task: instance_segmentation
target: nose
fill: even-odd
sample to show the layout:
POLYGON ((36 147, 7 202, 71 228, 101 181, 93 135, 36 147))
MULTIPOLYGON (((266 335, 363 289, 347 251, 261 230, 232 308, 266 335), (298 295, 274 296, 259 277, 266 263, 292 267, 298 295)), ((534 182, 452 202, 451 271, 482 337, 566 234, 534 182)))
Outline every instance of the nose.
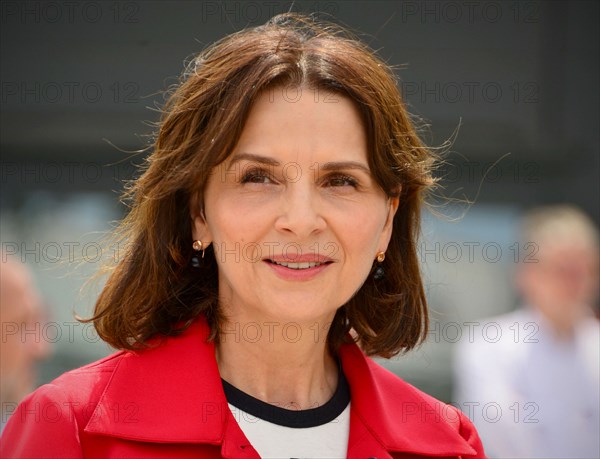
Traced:
POLYGON ((30 347, 29 349, 32 360, 39 361, 44 360, 50 356, 51 352, 51 345, 43 335, 40 340, 34 340, 30 343, 30 347))
POLYGON ((281 196, 281 201, 280 212, 276 220, 275 226, 278 231, 292 235, 300 241, 309 239, 309 237, 322 232, 326 226, 326 222, 322 213, 322 204, 317 190, 313 189, 314 185, 307 183, 296 182, 288 186, 286 190, 281 196))
POLYGON ((27 352, 31 361, 40 361, 46 359, 52 352, 50 335, 53 331, 48 331, 44 332, 44 330, 53 327, 47 327, 46 317, 44 313, 38 310, 38 313, 28 325, 30 330, 36 330, 35 336, 26 336, 27 352))

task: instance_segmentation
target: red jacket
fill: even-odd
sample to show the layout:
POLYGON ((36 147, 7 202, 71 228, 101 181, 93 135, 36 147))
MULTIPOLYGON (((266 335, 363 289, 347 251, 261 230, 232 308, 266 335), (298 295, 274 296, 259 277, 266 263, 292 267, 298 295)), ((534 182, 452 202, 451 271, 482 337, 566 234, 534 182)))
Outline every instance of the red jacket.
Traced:
MULTIPOLYGON (((68 372, 29 395, 19 406, 10 419, 1 438, 0 457, 5 458, 237 458, 259 458, 230 412, 222 387, 214 352, 214 344, 206 341, 208 327, 204 319, 199 319, 180 336, 167 338, 160 346, 135 353, 122 351, 78 369, 68 372)), ((479 437, 471 422, 456 408, 442 403, 418 390, 366 357, 355 344, 342 346, 339 354, 351 393, 351 410, 348 458, 373 458, 446 457, 485 458, 479 437)))

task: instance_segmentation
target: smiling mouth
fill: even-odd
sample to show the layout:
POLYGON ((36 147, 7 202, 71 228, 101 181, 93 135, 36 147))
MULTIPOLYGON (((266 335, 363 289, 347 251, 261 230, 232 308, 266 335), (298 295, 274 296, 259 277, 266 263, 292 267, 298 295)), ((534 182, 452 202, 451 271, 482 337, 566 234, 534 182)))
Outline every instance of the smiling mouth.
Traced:
POLYGON ((283 266, 290 269, 299 270, 314 268, 315 267, 332 263, 331 261, 323 262, 278 262, 268 259, 267 262, 278 265, 283 266))

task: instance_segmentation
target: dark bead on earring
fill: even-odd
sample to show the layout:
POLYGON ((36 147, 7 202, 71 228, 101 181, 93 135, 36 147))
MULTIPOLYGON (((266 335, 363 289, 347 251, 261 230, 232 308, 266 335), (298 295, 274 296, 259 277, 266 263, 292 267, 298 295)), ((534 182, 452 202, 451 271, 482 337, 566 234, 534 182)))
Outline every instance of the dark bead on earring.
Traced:
POLYGON ((192 267, 195 268, 199 268, 201 264, 199 256, 196 254, 195 254, 191 257, 191 261, 190 262, 192 267))
POLYGON ((385 271, 383 267, 381 266, 377 266, 374 272, 373 277, 374 280, 378 280, 382 279, 385 275, 385 271))

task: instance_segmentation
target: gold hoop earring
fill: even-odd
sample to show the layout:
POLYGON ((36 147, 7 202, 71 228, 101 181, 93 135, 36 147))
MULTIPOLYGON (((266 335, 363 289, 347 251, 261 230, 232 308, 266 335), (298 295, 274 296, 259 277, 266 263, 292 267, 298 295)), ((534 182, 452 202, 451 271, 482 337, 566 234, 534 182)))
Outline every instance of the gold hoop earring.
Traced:
POLYGON ((377 258, 376 256, 377 261, 381 263, 382 262, 385 260, 385 252, 381 251, 377 253, 377 258))

